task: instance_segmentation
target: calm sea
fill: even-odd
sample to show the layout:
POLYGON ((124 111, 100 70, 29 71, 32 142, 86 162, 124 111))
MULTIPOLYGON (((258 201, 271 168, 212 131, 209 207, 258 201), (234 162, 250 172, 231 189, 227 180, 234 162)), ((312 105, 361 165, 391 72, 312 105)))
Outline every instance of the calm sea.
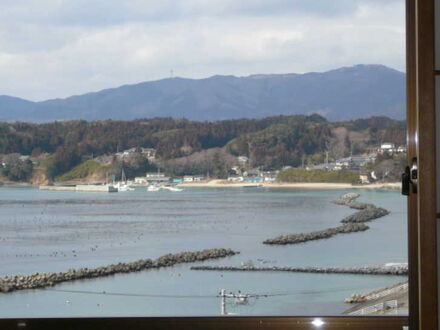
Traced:
MULTIPOLYGON (((359 201, 373 203, 391 211, 390 215, 369 223, 370 231, 337 236, 329 239, 288 246, 269 246, 261 244, 264 239, 283 234, 315 231, 339 225, 339 220, 355 211, 346 207, 334 205, 330 201, 340 195, 355 190, 323 190, 215 188, 187 188, 182 192, 147 192, 145 187, 132 192, 108 194, 96 193, 40 191, 34 188, 20 188, 0 187, 0 276, 22 274, 65 271, 70 268, 93 267, 143 258, 154 258, 169 253, 210 248, 230 248, 242 252, 234 257, 203 262, 214 265, 240 265, 247 262, 263 266, 358 266, 407 261, 406 199, 396 192, 357 190, 361 195, 359 201)), ((228 312, 243 315, 328 315, 339 314, 350 307, 342 301, 353 293, 364 292, 403 281, 404 277, 389 276, 339 275, 262 272, 213 272, 191 271, 188 264, 163 269, 60 284, 52 288, 20 291, 8 294, 0 294, 0 317, 143 316, 203 316, 220 314, 220 298, 215 297, 221 289, 242 293, 275 295, 251 300, 249 305, 240 306, 227 304, 228 312), (92 294, 105 291, 109 294, 92 294), (118 292, 127 295, 110 295, 118 292)))

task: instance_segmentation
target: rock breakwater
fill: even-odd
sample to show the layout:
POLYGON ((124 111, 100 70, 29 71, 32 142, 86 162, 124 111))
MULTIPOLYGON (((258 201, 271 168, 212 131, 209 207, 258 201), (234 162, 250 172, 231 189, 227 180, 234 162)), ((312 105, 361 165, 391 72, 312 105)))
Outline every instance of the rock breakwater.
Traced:
POLYGON ((359 202, 355 200, 360 197, 360 194, 356 193, 348 193, 344 195, 343 195, 338 199, 333 201, 334 204, 347 206, 353 209, 363 210, 364 209, 372 207, 372 208, 376 207, 372 204, 365 203, 359 202))
POLYGON ((349 223, 349 224, 314 232, 287 235, 283 235, 270 239, 264 240, 263 244, 285 245, 288 244, 296 244, 314 240, 329 238, 335 235, 340 234, 344 234, 362 231, 368 230, 370 228, 366 225, 362 224, 349 223))
POLYGON ((354 201, 361 196, 357 193, 348 193, 343 195, 338 199, 333 201, 333 203, 340 205, 346 205, 354 201))
POLYGON ((376 266, 352 267, 345 268, 333 267, 279 267, 275 266, 269 267, 245 266, 195 266, 191 267, 191 270, 220 271, 268 271, 291 272, 309 273, 344 274, 380 275, 397 275, 402 276, 408 274, 408 267, 403 265, 401 266, 393 266, 380 265, 376 266))
POLYGON ((335 204, 348 206, 351 208, 361 210, 349 216, 348 216, 341 220, 344 225, 313 232, 283 235, 278 236, 274 238, 266 239, 262 244, 278 245, 282 245, 304 243, 308 241, 330 238, 331 237, 340 234, 344 234, 365 231, 369 229, 368 225, 361 224, 381 217, 389 214, 389 211, 371 204, 357 202, 356 199, 361 196, 357 193, 348 193, 343 195, 337 200, 333 201, 335 204))
POLYGON ((230 249, 207 249, 202 251, 185 252, 174 254, 167 254, 154 260, 148 259, 142 259, 134 262, 113 264, 90 269, 88 268, 82 268, 75 270, 70 268, 67 272, 51 273, 36 273, 29 275, 23 275, 7 276, 0 279, 0 293, 4 293, 27 289, 41 288, 45 287, 52 286, 58 283, 83 279, 88 279, 108 276, 120 273, 127 273, 172 266, 178 264, 196 262, 212 259, 216 259, 235 255, 239 253, 230 249))
POLYGON ((358 223, 367 222, 387 215, 390 213, 388 210, 378 207, 367 207, 367 208, 359 211, 349 216, 348 216, 341 220, 342 223, 358 223))
POLYGON ((363 303, 368 301, 375 300, 388 296, 395 295, 401 293, 408 293, 408 282, 401 282, 384 288, 365 293, 360 293, 354 294, 344 300, 345 303, 355 304, 356 303, 363 303))

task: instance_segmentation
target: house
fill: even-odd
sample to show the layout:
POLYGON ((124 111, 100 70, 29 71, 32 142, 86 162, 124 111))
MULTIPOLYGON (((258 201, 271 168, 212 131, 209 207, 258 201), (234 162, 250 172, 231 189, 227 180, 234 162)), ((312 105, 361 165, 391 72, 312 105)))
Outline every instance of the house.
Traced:
POLYGON ((361 184, 368 184, 370 183, 369 179, 368 174, 360 174, 359 177, 361 184))
POLYGON ((186 183, 195 182, 200 182, 205 181, 205 177, 201 175, 189 176, 188 175, 183 177, 183 182, 188 182, 186 183))
POLYGON ((144 185, 148 184, 147 178, 145 177, 135 177, 134 182, 136 183, 134 184, 144 185))
POLYGON ((231 171, 235 173, 237 175, 241 175, 241 170, 239 166, 233 166, 232 168, 231 166, 231 171))
POLYGON ((192 176, 184 176, 183 178, 183 182, 188 182, 186 183, 190 182, 194 182, 194 177, 192 176))
POLYGON ((260 170, 256 169, 250 169, 252 170, 248 170, 243 173, 243 176, 246 177, 260 177, 261 175, 261 174, 260 170))
POLYGON ((263 181, 266 182, 275 182, 279 171, 263 171, 262 173, 263 181))
POLYGON ((196 176, 193 177, 194 182, 200 182, 205 181, 205 177, 200 175, 196 176))
POLYGON ((249 158, 246 156, 238 156, 237 159, 240 165, 242 166, 246 165, 249 161, 249 158))
POLYGON ((145 178, 148 183, 151 184, 165 183, 170 182, 170 177, 165 176, 165 174, 161 173, 147 173, 145 178))
POLYGON ((378 152, 382 153, 386 152, 391 154, 397 151, 396 150, 395 144, 390 142, 385 142, 387 143, 382 143, 379 149, 378 148, 378 152))
POLYGON ((122 151, 124 152, 119 152, 115 154, 117 157, 123 159, 128 157, 137 153, 139 153, 149 160, 154 160, 156 155, 156 150, 152 148, 147 148, 139 147, 141 148, 135 147, 129 149, 122 151))
POLYGON ((151 173, 146 173, 146 178, 152 178, 165 177, 165 174, 163 173, 149 172, 151 173))

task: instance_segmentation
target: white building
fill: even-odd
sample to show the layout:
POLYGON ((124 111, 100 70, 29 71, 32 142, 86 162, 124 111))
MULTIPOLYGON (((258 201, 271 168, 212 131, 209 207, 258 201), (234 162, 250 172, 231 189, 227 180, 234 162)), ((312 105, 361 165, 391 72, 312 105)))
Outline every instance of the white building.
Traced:
POLYGON ((194 177, 192 176, 184 176, 183 178, 183 182, 194 182, 194 177))
POLYGON ((360 174, 359 179, 360 177, 361 184, 369 184, 370 182, 367 174, 360 174))
POLYGON ((229 176, 227 180, 230 182, 243 182, 244 180, 243 176, 236 175, 233 175, 229 176))
POLYGON ((147 182, 153 184, 162 183, 166 183, 170 181, 170 177, 165 176, 165 174, 161 173, 147 173, 145 177, 147 182))
POLYGON ((147 148, 139 147, 141 148, 134 147, 129 149, 116 153, 116 156, 123 159, 132 155, 136 153, 139 153, 145 157, 149 160, 154 160, 156 155, 156 150, 152 148, 147 148))
POLYGON ((378 151, 379 152, 383 153, 384 152, 393 153, 397 151, 394 143, 388 142, 384 143, 382 143, 378 151))
POLYGON ((249 162, 249 158, 246 156, 238 156, 237 159, 240 164, 241 166, 242 164, 242 166, 247 164, 249 162))
POLYGON ((196 175, 198 176, 184 176, 183 178, 183 182, 188 182, 186 183, 195 182, 200 182, 205 181, 205 177, 200 175, 196 175))
POLYGON ((148 184, 147 178, 145 177, 135 177, 134 182, 136 183, 134 184, 144 185, 148 184))

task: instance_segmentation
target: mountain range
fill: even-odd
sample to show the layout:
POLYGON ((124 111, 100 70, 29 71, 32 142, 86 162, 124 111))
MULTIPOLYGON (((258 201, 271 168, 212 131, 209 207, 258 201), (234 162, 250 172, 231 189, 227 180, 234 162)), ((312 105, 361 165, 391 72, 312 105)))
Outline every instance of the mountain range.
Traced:
POLYGON ((261 118, 269 116, 319 113, 331 121, 347 120, 380 115, 396 119, 405 119, 405 73, 380 65, 357 65, 320 73, 316 72, 301 74, 261 74, 242 77, 218 75, 203 79, 171 78, 123 86, 66 98, 34 102, 15 97, 0 95, 0 121, 14 121, 45 122, 76 119, 91 120, 128 120, 144 118, 163 117, 186 118, 191 120, 206 121, 243 118, 261 118))

